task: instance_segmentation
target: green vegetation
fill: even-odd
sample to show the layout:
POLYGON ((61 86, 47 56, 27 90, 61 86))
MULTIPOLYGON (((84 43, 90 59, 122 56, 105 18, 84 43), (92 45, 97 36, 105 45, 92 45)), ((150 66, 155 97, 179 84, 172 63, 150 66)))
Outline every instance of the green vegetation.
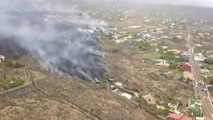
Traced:
POLYGON ((18 60, 22 57, 18 54, 15 54, 11 56, 10 59, 14 60, 18 60))
POLYGON ((160 114, 163 115, 167 116, 169 113, 170 112, 169 109, 165 108, 166 109, 159 109, 155 106, 150 105, 148 106, 144 106, 144 109, 148 112, 156 116, 160 114))
POLYGON ((23 64, 17 61, 22 57, 18 54, 16 54, 12 55, 12 56, 1 63, 1 66, 5 68, 20 68, 24 67, 24 64, 23 64))
POLYGON ((174 62, 170 63, 170 67, 169 65, 170 69, 176 70, 175 71, 178 73, 183 73, 185 71, 176 65, 178 64, 174 62))
POLYGON ((175 98, 169 95, 167 95, 167 94, 160 91, 158 91, 155 93, 155 97, 157 98, 159 103, 162 103, 159 105, 162 105, 166 107, 167 108, 168 107, 168 103, 170 103, 175 104, 176 102, 175 98))
POLYGON ((147 101, 145 99, 141 98, 137 98, 136 100, 138 104, 139 103, 140 105, 144 104, 147 104, 147 101))
POLYGON ((153 53, 149 53, 143 54, 143 56, 144 58, 157 59, 160 57, 161 57, 162 54, 161 53, 151 52, 153 53))
POLYGON ((151 42, 147 41, 141 41, 143 42, 139 42, 137 45, 139 49, 146 51, 151 50, 155 48, 156 47, 152 45, 151 42))
POLYGON ((174 103, 175 100, 174 97, 170 96, 167 96, 165 100, 166 100, 167 103, 174 103))
POLYGON ((166 60, 171 63, 172 62, 186 62, 189 60, 178 57, 174 54, 170 52, 166 53, 163 53, 161 57, 159 58, 162 59, 166 60))
POLYGON ((208 58, 210 59, 206 59, 204 62, 207 64, 209 64, 213 65, 213 59, 212 58, 208 58))
POLYGON ((188 60, 186 59, 181 58, 176 56, 175 54, 169 52, 167 53, 163 53, 161 57, 159 58, 162 59, 163 59, 169 62, 170 63, 170 67, 169 65, 170 69, 176 70, 175 71, 178 73, 183 73, 184 70, 177 66, 177 63, 180 62, 188 62, 188 60))
POLYGON ((4 67, 15 68, 20 68, 24 67, 24 65, 16 61, 10 60, 6 60, 2 63, 4 67))
POLYGON ((108 83, 107 79, 108 78, 104 77, 99 81, 100 86, 104 89, 107 89, 108 83))
POLYGON ((4 89, 2 90, 7 90, 18 87, 24 85, 25 81, 19 78, 15 79, 16 78, 13 78, 9 79, 0 79, 0 88, 4 89))
POLYGON ((189 103, 188 114, 194 116, 202 116, 202 106, 201 101, 197 98, 195 97, 197 96, 193 96, 189 98, 190 103, 189 101, 189 103))

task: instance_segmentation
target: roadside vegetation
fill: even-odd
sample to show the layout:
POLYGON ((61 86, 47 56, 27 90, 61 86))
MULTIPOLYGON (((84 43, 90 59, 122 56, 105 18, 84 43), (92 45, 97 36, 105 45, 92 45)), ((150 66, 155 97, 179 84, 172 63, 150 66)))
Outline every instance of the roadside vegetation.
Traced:
POLYGON ((188 59, 185 59, 181 58, 170 52, 166 52, 168 53, 162 53, 162 56, 159 58, 162 59, 169 61, 168 62, 172 63, 177 62, 175 63, 180 62, 188 62, 188 59))
POLYGON ((158 108, 154 105, 148 104, 146 100, 142 98, 137 98, 137 100, 136 100, 138 104, 139 104, 141 108, 146 110, 148 112, 154 115, 154 116, 158 116, 159 114, 167 116, 170 111, 169 112, 169 108, 161 109, 158 108))
POLYGON ((178 67, 177 63, 173 62, 169 64, 171 65, 170 66, 169 65, 170 69, 174 70, 179 73, 183 73, 185 71, 179 67, 178 67))
POLYGON ((206 59, 204 62, 207 64, 209 64, 213 65, 213 59, 212 58, 208 58, 210 59, 206 59))

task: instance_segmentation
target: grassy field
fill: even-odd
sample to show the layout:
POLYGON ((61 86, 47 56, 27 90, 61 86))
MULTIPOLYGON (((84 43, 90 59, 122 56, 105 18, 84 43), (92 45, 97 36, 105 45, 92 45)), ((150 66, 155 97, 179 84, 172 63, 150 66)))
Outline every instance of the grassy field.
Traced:
POLYGON ((9 78, 3 79, 5 78, 0 78, 0 90, 5 91, 3 90, 8 90, 14 88, 24 85, 25 81, 19 78, 9 78))
POLYGON ((143 56, 144 58, 157 59, 161 57, 163 55, 160 53, 153 52, 151 53, 144 53, 143 56))

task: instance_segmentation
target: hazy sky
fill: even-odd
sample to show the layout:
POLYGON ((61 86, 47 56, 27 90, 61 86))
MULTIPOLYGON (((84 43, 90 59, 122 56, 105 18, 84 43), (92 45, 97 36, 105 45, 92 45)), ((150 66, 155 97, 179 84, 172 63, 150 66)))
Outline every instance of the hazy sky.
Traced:
POLYGON ((189 5, 204 6, 212 7, 213 9, 213 0, 134 0, 137 1, 149 3, 154 3, 169 4, 178 4, 189 5))

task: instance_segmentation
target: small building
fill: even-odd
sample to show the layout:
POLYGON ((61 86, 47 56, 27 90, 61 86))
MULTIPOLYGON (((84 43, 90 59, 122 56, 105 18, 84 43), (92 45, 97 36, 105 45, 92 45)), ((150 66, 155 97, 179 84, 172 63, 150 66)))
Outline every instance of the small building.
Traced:
POLYGON ((5 56, 1 55, 0 56, 0 63, 4 61, 5 60, 5 56))
POLYGON ((115 86, 119 87, 120 88, 124 87, 122 86, 124 85, 120 82, 115 82, 115 86))
POLYGON ((179 39, 183 39, 183 36, 179 35, 178 35, 174 38, 179 39))
POLYGON ((205 68, 204 69, 200 69, 201 73, 207 75, 211 74, 211 71, 209 69, 205 68))
POLYGON ((196 118, 194 117, 189 116, 185 115, 181 120, 196 120, 196 118))
POLYGON ((205 117, 196 117, 196 120, 207 120, 203 118, 205 117))
POLYGON ((132 98, 132 95, 131 95, 127 93, 122 93, 121 96, 129 100, 132 98))
POLYGON ((195 47, 202 47, 202 44, 194 44, 195 47))
POLYGON ((167 36, 163 36, 159 39, 169 39, 171 37, 167 36))
POLYGON ((186 52, 181 52, 180 54, 180 58, 187 59, 189 59, 190 55, 190 53, 186 52))
POLYGON ((153 64, 154 62, 152 59, 147 58, 143 59, 143 61, 144 63, 153 64))
POLYGON ((165 50, 168 49, 168 46, 161 46, 161 48, 165 50))
POLYGON ((175 49, 168 49, 167 52, 170 52, 176 55, 179 55, 181 52, 181 50, 175 49))
POLYGON ((195 60, 201 62, 205 61, 206 58, 201 54, 203 53, 200 53, 194 56, 194 58, 195 60))
POLYGON ((145 19, 144 22, 146 24, 150 24, 151 22, 151 20, 149 19, 145 19))
POLYGON ((170 113, 169 116, 169 120, 182 120, 182 119, 184 116, 184 114, 182 114, 170 113))
POLYGON ((161 59, 157 59, 156 61, 156 65, 168 67, 171 65, 165 60, 161 59))
POLYGON ((180 62, 179 64, 178 62, 178 67, 179 67, 185 71, 191 71, 191 64, 187 62, 180 62))
POLYGON ((194 80, 194 76, 191 72, 187 71, 184 71, 183 74, 183 78, 187 80, 194 80))
POLYGON ((143 98, 150 104, 155 104, 156 103, 156 99, 150 94, 146 94, 148 95, 144 95, 143 98))
POLYGON ((159 63, 167 63, 167 61, 163 59, 157 59, 156 61, 157 65, 159 63))
POLYGON ((151 39, 151 35, 149 34, 145 34, 143 35, 143 39, 147 40, 145 39, 151 39))
POLYGON ((183 114, 171 113, 169 115, 169 120, 196 120, 196 118, 195 117, 191 117, 187 115, 183 114))
POLYGON ((133 26, 128 26, 129 29, 135 29, 143 27, 140 25, 135 25, 133 26))
POLYGON ((120 43, 122 43, 126 41, 123 39, 118 39, 114 41, 119 44, 120 43))
POLYGON ((179 103, 176 104, 168 103, 168 106, 170 110, 171 111, 175 113, 180 113, 178 110, 179 103))

